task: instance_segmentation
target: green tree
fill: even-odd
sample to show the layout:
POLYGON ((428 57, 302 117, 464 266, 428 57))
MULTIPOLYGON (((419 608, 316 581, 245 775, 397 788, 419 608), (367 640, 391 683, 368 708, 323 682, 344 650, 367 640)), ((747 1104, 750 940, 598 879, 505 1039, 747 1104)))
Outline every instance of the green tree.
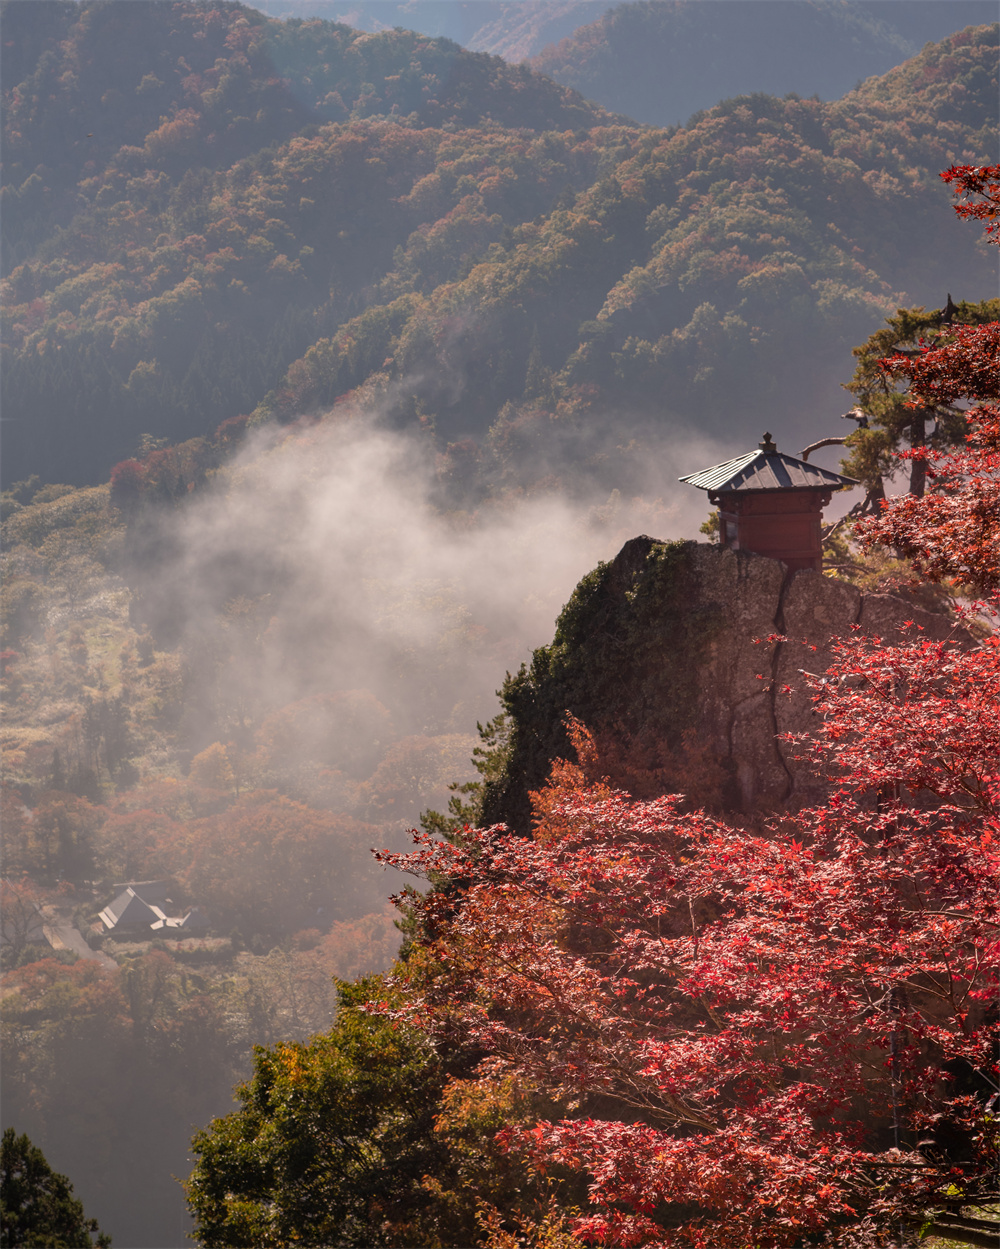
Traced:
POLYGON ((576 1209, 584 1199, 584 1185, 567 1181, 567 1169, 556 1166, 543 1176, 504 1149, 496 1134, 504 1125, 533 1123, 541 1114, 561 1114, 566 1108, 540 1096, 533 1087, 473 1073, 478 1054, 446 1044, 431 1045, 421 1030, 393 1016, 403 1004, 377 976, 350 983, 338 982, 341 1010, 334 1028, 305 1044, 287 1043, 256 1049, 254 1076, 237 1090, 242 1107, 196 1135, 192 1149, 198 1160, 186 1186, 199 1244, 206 1249, 280 1249, 289 1244, 350 1247, 471 1245, 480 1242, 487 1223, 502 1237, 515 1229, 543 1222, 557 1195, 566 1209, 576 1209))
POLYGON ((198 1160, 187 1185, 189 1203, 196 1220, 198 1242, 207 1249, 228 1246, 278 1247, 291 1243, 351 1246, 399 1245, 399 1229, 432 1200, 420 1184, 423 1175, 440 1171, 445 1151, 432 1128, 444 1077, 442 1066, 421 1033, 363 1010, 377 983, 371 980, 340 988, 341 1012, 333 1029, 305 1044, 284 1043, 256 1050, 254 1075, 237 1090, 242 1107, 194 1136, 193 1150, 198 1160))
MULTIPOLYGON (((842 461, 844 472, 862 481, 872 497, 883 498, 882 479, 899 465, 894 458, 899 451, 926 446, 939 450, 960 445, 967 431, 963 409, 950 403, 911 403, 906 384, 882 368, 879 361, 894 355, 913 358, 923 345, 945 344, 954 325, 982 325, 1000 318, 1000 299, 953 303, 950 294, 944 309, 926 310, 922 307, 901 308, 853 352, 858 361, 853 380, 845 386, 859 401, 852 414, 860 427, 846 438, 849 455, 842 461)), ((917 458, 910 461, 909 493, 922 498, 926 477, 926 460, 917 458)))
POLYGON ((74 1197, 72 1185, 66 1176, 52 1171, 41 1150, 32 1144, 27 1135, 18 1136, 12 1127, 4 1132, 0 1146, 0 1245, 5 1249, 74 1249, 96 1245, 110 1249, 111 1238, 100 1231, 96 1220, 85 1218, 82 1202, 74 1197))

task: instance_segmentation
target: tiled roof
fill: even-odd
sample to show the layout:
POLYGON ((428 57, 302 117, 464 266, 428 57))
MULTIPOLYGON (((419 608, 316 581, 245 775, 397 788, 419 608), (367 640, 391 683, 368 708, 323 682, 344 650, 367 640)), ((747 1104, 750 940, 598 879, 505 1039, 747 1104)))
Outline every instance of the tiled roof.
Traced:
POLYGON ((836 490, 858 484, 855 479, 835 473, 779 452, 771 441, 769 434, 765 434, 764 441, 758 448, 727 461, 680 478, 680 481, 714 493, 806 489, 836 490))

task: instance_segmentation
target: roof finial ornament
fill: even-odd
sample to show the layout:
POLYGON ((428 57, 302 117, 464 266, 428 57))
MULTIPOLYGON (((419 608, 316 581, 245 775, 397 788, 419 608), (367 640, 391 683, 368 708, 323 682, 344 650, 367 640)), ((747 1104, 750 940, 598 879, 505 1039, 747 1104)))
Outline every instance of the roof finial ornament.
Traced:
POLYGON ((777 454, 777 447, 773 441, 770 432, 765 432, 763 439, 758 446, 767 455, 777 454))

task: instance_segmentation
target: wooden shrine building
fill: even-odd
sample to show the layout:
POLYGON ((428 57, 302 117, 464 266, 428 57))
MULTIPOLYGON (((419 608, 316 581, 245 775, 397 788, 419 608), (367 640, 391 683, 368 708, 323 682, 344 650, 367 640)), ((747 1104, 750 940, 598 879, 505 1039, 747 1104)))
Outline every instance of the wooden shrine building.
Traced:
POLYGON ((757 449, 678 480, 707 491, 711 503, 719 508, 721 545, 749 551, 783 561, 791 572, 802 569, 822 570, 822 511, 836 491, 859 484, 856 480, 778 452, 768 432, 757 449))

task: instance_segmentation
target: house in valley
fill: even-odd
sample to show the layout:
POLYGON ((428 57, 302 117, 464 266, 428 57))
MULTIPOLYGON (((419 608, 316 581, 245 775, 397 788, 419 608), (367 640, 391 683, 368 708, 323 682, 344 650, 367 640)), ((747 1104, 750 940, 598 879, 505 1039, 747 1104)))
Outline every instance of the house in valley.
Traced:
POLYGON ((198 907, 192 908, 184 915, 177 915, 172 900, 167 895, 167 886, 163 881, 131 882, 122 886, 122 891, 100 912, 99 917, 109 935, 138 937, 169 934, 177 936, 202 935, 209 929, 208 921, 198 907))

